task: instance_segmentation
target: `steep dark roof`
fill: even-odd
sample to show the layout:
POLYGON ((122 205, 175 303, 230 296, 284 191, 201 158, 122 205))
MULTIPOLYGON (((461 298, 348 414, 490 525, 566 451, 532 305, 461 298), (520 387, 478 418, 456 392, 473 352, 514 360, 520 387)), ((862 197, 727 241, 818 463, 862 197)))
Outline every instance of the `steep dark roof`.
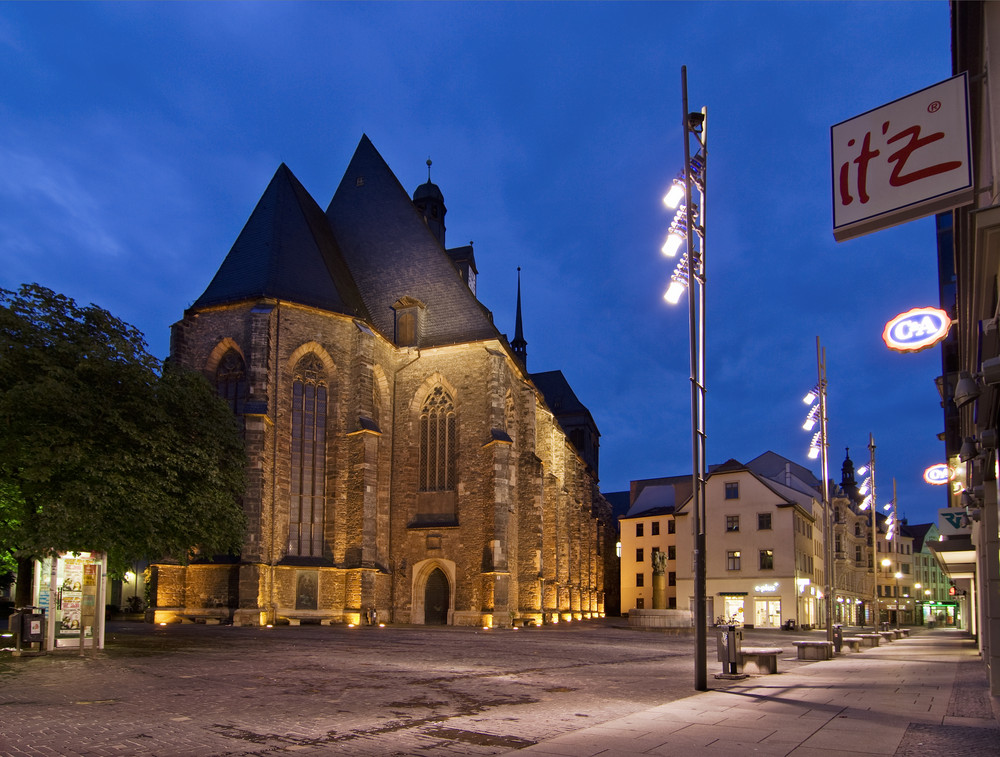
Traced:
POLYGON ((589 410, 578 399, 561 371, 557 370, 548 372, 532 373, 529 377, 535 385, 542 393, 546 403, 556 416, 583 413, 589 414, 589 410))
POLYGON ((192 307, 198 308, 266 297, 286 300, 367 319, 363 302, 342 256, 323 212, 286 165, 282 162, 209 286, 192 307))
POLYGON ((420 346, 432 346, 499 337, 488 310, 482 306, 462 280, 448 255, 428 227, 406 192, 367 136, 363 136, 326 213, 340 248, 376 329, 389 339, 394 338, 394 303, 407 295, 426 305, 420 336, 420 346))
POLYGON ((924 524, 901 524, 900 529, 903 534, 910 536, 913 540, 912 551, 915 553, 921 552, 929 531, 934 527, 934 523, 928 523, 924 524))

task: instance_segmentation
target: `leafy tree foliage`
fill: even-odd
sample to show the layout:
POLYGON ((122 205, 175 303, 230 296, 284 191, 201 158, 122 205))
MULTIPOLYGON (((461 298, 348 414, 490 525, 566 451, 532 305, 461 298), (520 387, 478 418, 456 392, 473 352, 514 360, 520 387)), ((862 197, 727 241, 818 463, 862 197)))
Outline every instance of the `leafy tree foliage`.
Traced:
POLYGON ((244 489, 245 454, 235 417, 202 376, 156 360, 147 351, 141 332, 96 306, 80 307, 70 299, 37 285, 23 285, 17 293, 0 288, 0 559, 35 557, 58 551, 100 551, 108 553, 110 569, 124 570, 131 560, 173 558, 184 561, 195 551, 209 555, 238 551, 245 528, 239 499, 244 489))

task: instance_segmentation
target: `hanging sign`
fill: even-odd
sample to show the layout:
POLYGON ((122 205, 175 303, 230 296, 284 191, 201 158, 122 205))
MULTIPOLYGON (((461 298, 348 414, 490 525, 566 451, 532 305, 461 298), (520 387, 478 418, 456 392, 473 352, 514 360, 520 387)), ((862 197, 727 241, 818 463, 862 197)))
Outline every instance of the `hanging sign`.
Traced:
POLYGON ((836 241, 843 241, 969 203, 973 196, 973 183, 967 75, 963 73, 831 127, 833 230, 836 241))
POLYGON ((943 485, 948 483, 951 479, 953 475, 952 469, 947 464, 936 464, 925 469, 923 476, 925 482, 934 485, 943 485))
POLYGON ((893 318, 885 326, 882 336, 883 340, 889 349, 900 352, 917 352, 936 345, 946 337, 952 324, 950 316, 943 310, 931 306, 912 309, 893 318))

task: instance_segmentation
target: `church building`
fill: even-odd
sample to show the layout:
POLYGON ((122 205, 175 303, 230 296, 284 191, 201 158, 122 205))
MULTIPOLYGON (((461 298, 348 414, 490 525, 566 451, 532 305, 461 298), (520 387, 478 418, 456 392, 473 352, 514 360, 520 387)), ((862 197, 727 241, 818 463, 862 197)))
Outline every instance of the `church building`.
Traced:
POLYGON ((240 557, 152 565, 152 610, 155 621, 200 620, 241 624, 386 622, 506 627, 592 618, 604 614, 605 576, 614 576, 615 530, 610 507, 598 491, 598 428, 560 371, 529 374, 518 287, 515 337, 508 342, 476 295, 477 266, 472 246, 445 247, 445 198, 430 178, 409 196, 366 135, 361 140, 325 213, 282 163, 207 289, 171 328, 171 360, 205 374, 241 421, 247 448, 246 533, 240 557))

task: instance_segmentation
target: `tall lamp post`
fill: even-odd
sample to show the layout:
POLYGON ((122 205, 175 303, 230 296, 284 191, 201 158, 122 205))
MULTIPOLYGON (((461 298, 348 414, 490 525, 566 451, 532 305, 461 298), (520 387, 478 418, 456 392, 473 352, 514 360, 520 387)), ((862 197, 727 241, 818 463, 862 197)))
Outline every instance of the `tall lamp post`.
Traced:
POLYGON ((877 630, 880 619, 877 572, 878 567, 877 552, 877 523, 875 515, 876 492, 875 479, 875 452, 876 446, 872 435, 870 432, 868 445, 869 455, 869 460, 867 468, 867 478, 862 486, 865 497, 860 505, 860 509, 869 511, 869 524, 872 576, 873 581, 872 593, 873 627, 877 630))
POLYGON ((803 426, 806 431, 811 430, 818 420, 820 427, 819 431, 814 434, 809 453, 810 459, 821 458, 821 499, 823 514, 824 603, 827 640, 832 643, 834 638, 833 618, 834 614, 834 570, 833 527, 830 511, 828 473, 827 409, 826 401, 827 389, 825 357, 825 349, 821 347, 820 337, 816 336, 818 382, 816 388, 803 399, 808 403, 819 401, 810 411, 803 426))
POLYGON ((684 171, 674 182, 664 199, 664 203, 676 213, 661 251, 669 257, 674 257, 686 241, 685 251, 674 270, 664 299, 675 305, 686 289, 689 295, 689 325, 692 435, 692 506, 694 539, 695 647, 695 690, 707 691, 707 632, 705 530, 705 493, 707 480, 705 402, 705 235, 707 160, 707 111, 689 112, 686 65, 681 67, 682 99, 682 126, 684 134, 684 171), (692 196, 692 187, 698 190, 697 205, 692 196), (692 137, 697 145, 692 157, 692 137))

